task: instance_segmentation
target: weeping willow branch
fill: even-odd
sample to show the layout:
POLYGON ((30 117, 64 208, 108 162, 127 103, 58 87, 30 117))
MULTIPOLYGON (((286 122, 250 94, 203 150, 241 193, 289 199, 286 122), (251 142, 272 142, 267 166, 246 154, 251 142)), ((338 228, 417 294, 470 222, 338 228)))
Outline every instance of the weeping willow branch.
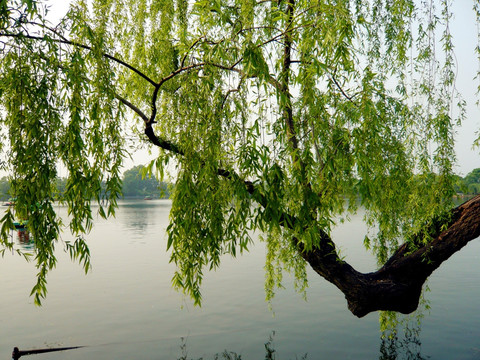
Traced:
MULTIPOLYGON (((74 41, 62 39, 55 39, 47 38, 43 36, 36 36, 27 34, 17 33, 0 33, 0 37, 23 38, 40 41, 47 42, 49 41, 52 42, 69 45, 91 51, 94 49, 90 46, 74 41)), ((106 53, 102 53, 102 56, 119 64, 127 68, 135 73, 144 79, 152 85, 155 86, 158 84, 153 80, 144 73, 122 60, 116 57, 106 53)))

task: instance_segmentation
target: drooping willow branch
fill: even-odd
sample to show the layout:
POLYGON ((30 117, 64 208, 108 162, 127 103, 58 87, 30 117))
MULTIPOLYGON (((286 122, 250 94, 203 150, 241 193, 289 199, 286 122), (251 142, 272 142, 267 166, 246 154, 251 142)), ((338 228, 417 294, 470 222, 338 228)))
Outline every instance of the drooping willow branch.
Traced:
MULTIPOLYGON (((93 47, 74 41, 70 40, 45 38, 46 37, 19 33, 0 33, 0 37, 26 38, 27 39, 36 40, 46 42, 50 41, 52 42, 69 45, 91 51, 93 51, 93 47)), ((102 56, 119 64, 127 68, 135 73, 147 81, 154 86, 158 85, 155 81, 141 71, 122 60, 116 57, 106 53, 102 53, 102 56)))
MULTIPOLYGON (((357 271, 345 261, 341 260, 329 235, 322 229, 318 229, 318 238, 312 248, 307 248, 296 236, 292 240, 300 254, 318 274, 337 286, 345 295, 351 311, 358 316, 363 316, 369 312, 377 310, 391 310, 405 312, 412 312, 416 307, 424 281, 441 263, 471 240, 480 234, 480 196, 454 210, 445 231, 432 233, 433 240, 427 244, 419 244, 416 249, 408 242, 400 247, 381 269, 375 272, 363 274, 357 271)), ((157 82, 143 72, 118 58, 102 52, 102 56, 128 69, 144 79, 153 87, 151 102, 152 113, 148 116, 138 107, 120 95, 115 95, 118 100, 138 115, 145 122, 145 134, 154 145, 179 156, 184 156, 185 152, 179 144, 161 138, 156 135, 153 128, 157 116, 156 101, 162 86, 168 81, 183 73, 208 66, 214 66, 220 69, 237 73, 242 78, 255 78, 252 74, 246 74, 237 67, 241 62, 237 61, 231 66, 201 61, 185 66, 185 56, 182 62, 182 67, 169 74, 157 82)), ((284 116, 289 134, 288 139, 292 147, 293 163, 298 148, 288 86, 291 61, 290 55, 292 42, 288 40, 287 31, 284 46, 283 68, 280 80, 268 75, 267 82, 287 97, 284 106, 284 116)), ((219 166, 216 170, 217 175, 229 180, 243 185, 254 201, 264 208, 269 206, 268 199, 260 192, 260 186, 253 182, 241 178, 234 170, 224 169, 219 166)), ((0 33, 0 37, 19 37, 39 41, 52 41, 93 51, 94 47, 63 39, 48 39, 44 37, 21 34, 0 33)), ((287 229, 298 230, 302 225, 299 219, 283 210, 277 223, 287 229)), ((294 0, 289 0, 289 11, 293 12, 294 0)), ((309 189, 309 182, 302 185, 309 189)))

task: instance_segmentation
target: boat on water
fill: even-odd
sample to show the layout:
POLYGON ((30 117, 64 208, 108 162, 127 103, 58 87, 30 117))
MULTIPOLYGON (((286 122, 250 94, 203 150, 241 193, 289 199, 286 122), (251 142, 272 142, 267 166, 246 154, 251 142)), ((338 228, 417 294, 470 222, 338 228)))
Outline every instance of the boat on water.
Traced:
POLYGON ((11 206, 15 205, 16 198, 10 198, 9 200, 2 204, 2 206, 11 206))
POLYGON ((22 221, 17 221, 13 222, 14 225, 16 229, 22 230, 20 229, 25 229, 28 223, 28 220, 20 220, 22 221))

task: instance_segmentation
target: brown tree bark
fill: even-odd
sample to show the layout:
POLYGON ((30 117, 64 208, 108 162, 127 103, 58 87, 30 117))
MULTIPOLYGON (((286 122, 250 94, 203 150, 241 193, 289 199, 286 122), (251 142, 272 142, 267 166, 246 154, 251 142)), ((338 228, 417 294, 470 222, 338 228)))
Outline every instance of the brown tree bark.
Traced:
MULTIPOLYGON (((349 310, 357 317, 362 317, 373 311, 384 310, 395 311, 406 314, 413 312, 417 309, 423 285, 428 277, 447 259, 462 248, 470 241, 480 236, 480 194, 451 210, 447 229, 432 235, 432 241, 425 245, 418 246, 421 242, 414 238, 400 246, 387 262, 379 270, 369 273, 360 273, 339 257, 333 241, 326 233, 321 233, 320 246, 306 252, 302 244, 297 241, 299 252, 312 268, 316 272, 343 292, 347 301, 349 310)), ((164 140, 157 138, 151 126, 147 124, 145 132, 152 143, 166 150, 182 156, 183 152, 176 145, 164 140)), ((252 182, 243 180, 246 189, 261 206, 267 206, 267 201, 257 191, 252 182)), ((241 181, 235 173, 222 169, 218 169, 218 175, 233 181, 241 181)), ((281 221, 282 226, 292 227, 297 219, 292 216, 283 213, 281 221)))
POLYGON ((477 196, 452 210, 450 221, 447 229, 435 235, 432 241, 411 251, 411 243, 404 243, 378 271, 369 273, 360 273, 347 263, 340 260, 331 241, 323 241, 323 250, 315 249, 310 252, 302 252, 303 257, 317 273, 338 287, 344 294, 351 312, 358 317, 362 317, 373 311, 382 310, 389 310, 404 313, 412 313, 418 306, 422 287, 428 277, 447 259, 462 248, 470 241, 480 236, 480 196, 477 196))

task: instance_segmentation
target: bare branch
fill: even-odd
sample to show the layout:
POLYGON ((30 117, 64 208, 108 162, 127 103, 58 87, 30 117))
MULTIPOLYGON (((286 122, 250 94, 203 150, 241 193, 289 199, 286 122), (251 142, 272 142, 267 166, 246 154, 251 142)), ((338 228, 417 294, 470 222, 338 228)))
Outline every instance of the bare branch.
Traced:
POLYGON ((343 96, 351 102, 352 102, 353 105, 358 108, 358 105, 353 101, 353 97, 350 96, 346 94, 346 93, 340 85, 336 79, 334 74, 332 74, 331 77, 332 80, 338 89, 339 89, 343 96))
MULTIPOLYGON (((18 33, 16 34, 4 33, 0 33, 0 37, 4 37, 25 38, 33 40, 46 41, 52 41, 58 43, 70 45, 76 47, 82 48, 90 51, 93 50, 91 46, 86 45, 73 41, 69 40, 57 39, 48 39, 44 38, 44 37, 18 33)), ((135 73, 140 76, 151 84, 156 87, 157 83, 145 74, 136 68, 122 60, 115 57, 106 53, 103 53, 102 56, 119 64, 127 68, 135 73)))
POLYGON ((132 110, 136 113, 143 119, 145 123, 148 123, 149 119, 140 109, 124 98, 120 96, 117 94, 115 94, 115 97, 121 102, 132 110))
POLYGON ((205 39, 203 38, 205 37, 201 37, 197 39, 190 47, 183 57, 181 63, 180 68, 183 68, 186 60, 187 54, 200 42, 202 38, 205 39))

